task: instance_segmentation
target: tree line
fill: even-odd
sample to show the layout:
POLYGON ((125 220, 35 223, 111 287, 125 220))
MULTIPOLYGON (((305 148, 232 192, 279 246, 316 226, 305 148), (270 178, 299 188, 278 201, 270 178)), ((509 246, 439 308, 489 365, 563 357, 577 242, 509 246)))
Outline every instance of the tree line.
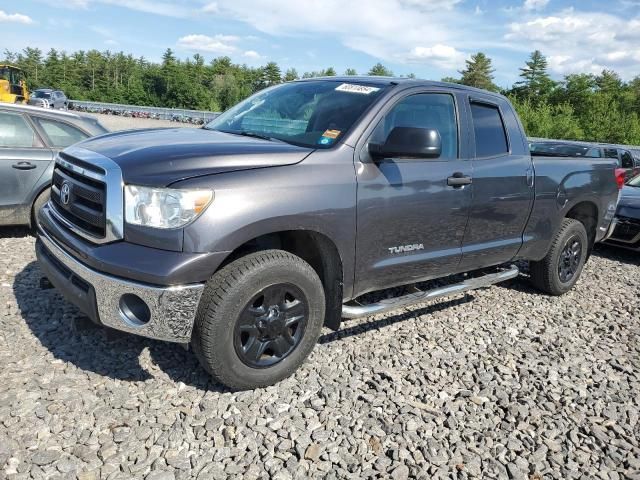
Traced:
MULTIPOLYGON (((207 63, 200 53, 186 59, 177 58, 171 49, 166 50, 159 64, 119 52, 88 50, 69 53, 52 49, 45 54, 39 49, 29 47, 20 52, 4 51, 2 63, 14 64, 25 71, 29 88, 47 87, 62 89, 72 99, 139 105, 222 111, 257 91, 271 85, 300 78, 338 75, 333 67, 299 74, 293 67, 283 72, 276 62, 269 62, 258 68, 233 63, 229 57, 218 57, 207 63)), ((442 80, 481 88, 507 95, 515 105, 528 136, 630 144, 640 144, 640 75, 627 83, 613 70, 604 70, 598 75, 584 73, 567 75, 560 81, 553 80, 548 71, 548 61, 540 51, 534 51, 519 73, 520 80, 509 89, 500 89, 494 82, 494 70, 491 59, 482 52, 471 55, 457 77, 447 77, 442 80)), ((363 74, 370 75, 393 76, 393 72, 379 62, 363 74)), ((349 67, 343 75, 358 75, 357 71, 349 67)))

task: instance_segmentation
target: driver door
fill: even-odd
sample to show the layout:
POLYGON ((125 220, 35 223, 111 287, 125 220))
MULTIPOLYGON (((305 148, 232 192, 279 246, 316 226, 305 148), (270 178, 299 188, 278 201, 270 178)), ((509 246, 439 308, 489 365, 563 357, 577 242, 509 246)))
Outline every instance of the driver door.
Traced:
POLYGON ((359 150, 359 158, 356 162, 357 186, 356 295, 371 291, 424 280, 452 273, 458 267, 462 253, 461 248, 468 217, 472 191, 472 163, 468 155, 468 146, 460 138, 458 106, 463 104, 458 96, 449 92, 436 91, 421 91, 403 96, 382 112, 373 123, 373 129, 359 150), (373 161, 368 152, 368 143, 384 143, 389 133, 396 127, 408 127, 437 129, 442 140, 442 151, 438 158, 421 159, 411 158, 389 158, 373 161), (462 185, 452 179, 466 178, 470 183, 462 185))

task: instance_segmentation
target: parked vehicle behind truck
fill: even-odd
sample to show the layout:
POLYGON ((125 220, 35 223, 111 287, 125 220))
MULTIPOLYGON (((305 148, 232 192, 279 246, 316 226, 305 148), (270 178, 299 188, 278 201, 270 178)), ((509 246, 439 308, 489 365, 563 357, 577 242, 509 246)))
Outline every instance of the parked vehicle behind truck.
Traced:
POLYGON ((33 225, 35 218, 35 212, 48 200, 55 156, 62 149, 87 138, 107 132, 105 128, 93 117, 69 113, 56 112, 24 105, 0 104, 0 225, 33 225))
POLYGON ((68 148, 57 156, 50 202, 42 208, 36 250, 42 270, 55 286, 94 321, 119 330, 163 340, 190 344, 204 368, 222 383, 237 390, 273 384, 294 372, 313 349, 323 325, 338 330, 342 318, 361 317, 517 277, 516 260, 528 260, 532 284, 550 295, 561 295, 575 286, 593 245, 607 237, 619 195, 611 159, 532 157, 519 119, 506 97, 468 87, 408 79, 336 77, 291 82, 258 92, 201 129, 150 130, 109 134, 68 148), (371 304, 362 304, 362 294, 471 271, 464 281, 371 304))

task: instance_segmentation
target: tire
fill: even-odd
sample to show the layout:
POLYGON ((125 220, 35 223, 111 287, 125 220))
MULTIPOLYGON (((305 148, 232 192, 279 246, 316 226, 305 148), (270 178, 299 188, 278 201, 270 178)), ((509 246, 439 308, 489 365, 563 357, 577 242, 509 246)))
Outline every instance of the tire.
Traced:
POLYGON ((588 235, 583 224, 575 219, 565 218, 554 237, 550 248, 545 258, 540 261, 530 261, 530 270, 531 282, 537 289, 554 296, 562 295, 572 289, 578 280, 581 274, 588 255, 589 245, 588 235))
POLYGON ((324 322, 325 310, 325 297, 322 284, 317 274, 309 264, 297 256, 281 250, 266 250, 245 256, 225 266, 208 281, 202 296, 195 321, 191 345, 202 366, 219 382, 234 390, 251 389, 271 385, 291 375, 304 361, 316 344, 324 322))
POLYGON ((41 192, 36 198, 34 202, 32 207, 31 218, 31 228, 35 230, 37 227, 37 214, 40 209, 46 204, 50 197, 50 188, 47 188, 41 192))

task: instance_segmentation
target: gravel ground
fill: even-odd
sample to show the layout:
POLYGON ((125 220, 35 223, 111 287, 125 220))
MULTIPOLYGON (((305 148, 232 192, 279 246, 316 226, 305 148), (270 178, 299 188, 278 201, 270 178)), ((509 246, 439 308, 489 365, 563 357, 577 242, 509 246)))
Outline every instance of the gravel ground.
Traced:
POLYGON ((40 271, 34 262, 33 239, 20 229, 0 231, 1 266, 0 368, 0 474, 10 479, 34 478, 95 479, 99 478, 198 479, 237 478, 430 478, 569 479, 573 478, 640 479, 639 411, 640 373, 640 297, 639 255, 601 247, 592 258, 577 289, 560 298, 549 298, 532 291, 524 278, 455 299, 366 320, 347 322, 339 334, 326 331, 308 361, 294 376, 271 388, 232 394, 209 380, 192 355, 176 345, 109 333, 83 324, 77 310, 52 290, 39 290, 40 271))
POLYGON ((111 115, 91 113, 85 113, 97 118, 103 126, 112 131, 116 131, 132 129, 153 128, 199 128, 200 126, 187 123, 178 122, 174 122, 167 120, 150 119, 127 117, 111 115))

